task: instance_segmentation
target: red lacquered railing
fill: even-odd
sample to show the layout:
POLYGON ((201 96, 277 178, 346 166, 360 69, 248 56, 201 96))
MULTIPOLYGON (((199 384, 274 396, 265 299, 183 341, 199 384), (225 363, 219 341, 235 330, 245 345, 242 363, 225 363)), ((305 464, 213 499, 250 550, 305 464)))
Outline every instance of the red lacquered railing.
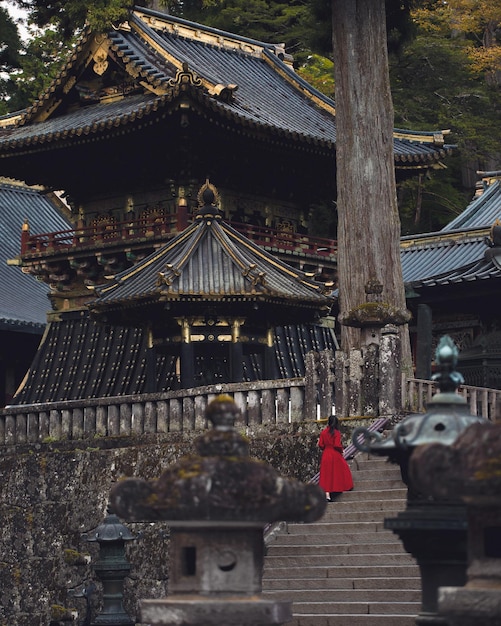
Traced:
MULTIPOLYGON (((126 240, 136 240, 162 236, 173 236, 178 233, 176 216, 172 216, 169 220, 153 221, 142 220, 104 223, 62 231, 32 235, 27 231, 23 231, 21 242, 21 255, 36 253, 58 251, 70 248, 77 249, 126 240)), ((293 254, 330 258, 334 256, 337 250, 336 241, 329 239, 291 232, 286 232, 270 228, 233 222, 229 222, 234 228, 259 245, 272 250, 289 252, 293 254)))

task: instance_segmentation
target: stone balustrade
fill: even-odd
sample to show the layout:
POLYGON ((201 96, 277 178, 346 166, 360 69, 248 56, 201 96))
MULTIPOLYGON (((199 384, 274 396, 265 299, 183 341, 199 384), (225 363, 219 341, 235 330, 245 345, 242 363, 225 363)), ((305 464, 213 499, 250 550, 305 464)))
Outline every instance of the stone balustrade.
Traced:
MULTIPOLYGON (((496 421, 498 412, 501 411, 501 390, 477 387, 465 385, 461 385, 457 392, 466 399, 471 415, 481 415, 492 421, 496 421)), ((429 380, 408 378, 404 376, 402 387, 402 406, 405 411, 414 412, 424 412, 426 409, 426 404, 431 401, 433 394, 437 392, 438 388, 433 381, 429 380)))
MULTIPOLYGON (((207 405, 217 394, 230 393, 241 410, 240 425, 247 425, 288 423, 317 418, 317 385, 314 380, 308 385, 308 377, 284 380, 221 384, 184 390, 129 396, 96 398, 40 404, 11 406, 0 411, 0 445, 86 439, 97 437, 114 437, 198 430, 206 427, 204 414, 207 405)), ((324 401, 330 402, 331 395, 322 393, 324 401)))
MULTIPOLYGON (((121 437, 199 430, 206 428, 204 413, 207 405, 217 394, 226 393, 232 395, 241 410, 240 425, 245 427, 262 424, 276 425, 317 419, 319 415, 325 417, 330 413, 333 399, 333 374, 322 379, 318 376, 270 381, 256 381, 245 383, 230 383, 159 393, 128 396, 95 398, 29 405, 10 406, 0 410, 0 445, 9 445, 66 440, 90 439, 96 437, 121 437)), ((463 385, 458 390, 467 400, 472 415, 483 415, 494 422, 501 408, 501 390, 482 388, 463 385)), ((422 412, 437 390, 431 380, 411 379, 404 377, 402 385, 402 407, 405 412, 422 412)))

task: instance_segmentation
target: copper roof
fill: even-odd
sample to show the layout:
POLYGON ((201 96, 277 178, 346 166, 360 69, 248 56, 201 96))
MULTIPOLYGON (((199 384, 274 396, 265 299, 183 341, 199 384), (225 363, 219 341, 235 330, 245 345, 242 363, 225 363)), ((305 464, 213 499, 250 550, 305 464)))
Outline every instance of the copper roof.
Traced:
MULTIPOLYGON (((93 322, 88 316, 70 315, 59 322, 50 323, 24 382, 11 404, 22 405, 80 399, 132 395, 147 392, 148 364, 148 339, 145 329, 115 325, 107 326, 93 322)), ((311 350, 319 351, 337 348, 333 329, 315 324, 279 327, 275 328, 274 360, 278 378, 289 378, 304 376, 306 355, 311 350)), ((178 388, 179 384, 175 366, 175 357, 159 352, 156 355, 156 391, 165 391, 178 388)), ((260 374, 250 355, 244 355, 244 377, 247 381, 260 379, 260 374)))
POLYGON ((0 183, 0 283, 2 287, 2 297, 0 303, 0 327, 7 329, 41 333, 45 324, 47 311, 50 307, 47 285, 22 272, 20 267, 7 265, 7 261, 14 258, 19 254, 22 225, 26 222, 35 230, 48 231, 57 231, 68 228, 69 223, 61 214, 50 197, 36 190, 17 183, 0 183))
MULTIPOLYGON (((13 115, 14 127, 9 127, 6 119, 0 126, 0 157, 12 151, 73 140, 85 140, 88 135, 105 136, 169 106, 179 95, 181 90, 212 115, 221 116, 250 131, 265 131, 268 135, 316 146, 329 151, 334 149, 336 140, 335 103, 314 89, 294 72, 288 56, 280 45, 259 42, 145 9, 136 9, 131 15, 129 22, 110 32, 106 41, 97 41, 88 33, 84 34, 69 61, 47 91, 18 119, 13 115), (121 66, 125 76, 132 77, 143 93, 103 99, 98 103, 67 111, 60 105, 76 87, 84 58, 97 54, 100 45, 121 66)), ((394 135, 394 153, 397 166, 425 167, 437 162, 454 147, 444 143, 445 130, 419 133, 396 129, 394 135)))
POLYGON ((110 283, 95 288, 98 298, 89 307, 97 311, 129 305, 163 301, 189 300, 281 302, 283 306, 295 306, 319 309, 329 309, 334 300, 325 293, 325 286, 269 254, 223 221, 216 208, 205 206, 193 224, 161 248, 131 268, 116 275, 110 283))
POLYGON ((416 287, 433 287, 496 278, 501 278, 501 254, 498 258, 489 238, 489 232, 494 222, 501 217, 501 182, 498 180, 488 186, 482 194, 474 198, 465 210, 439 232, 403 237, 401 244, 402 249, 401 256, 404 281, 416 287))

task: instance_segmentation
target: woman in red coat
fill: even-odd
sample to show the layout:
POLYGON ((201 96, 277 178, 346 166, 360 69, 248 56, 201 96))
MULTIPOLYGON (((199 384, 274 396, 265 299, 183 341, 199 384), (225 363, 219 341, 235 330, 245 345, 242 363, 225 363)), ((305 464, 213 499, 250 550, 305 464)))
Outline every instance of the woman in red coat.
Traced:
POLYGON ((343 456, 343 449, 341 441, 341 435, 338 429, 338 419, 332 415, 329 418, 327 427, 321 431, 318 445, 323 452, 320 465, 319 484, 321 488, 325 491, 327 500, 331 502, 331 495, 346 491, 353 489, 353 481, 350 469, 343 456))

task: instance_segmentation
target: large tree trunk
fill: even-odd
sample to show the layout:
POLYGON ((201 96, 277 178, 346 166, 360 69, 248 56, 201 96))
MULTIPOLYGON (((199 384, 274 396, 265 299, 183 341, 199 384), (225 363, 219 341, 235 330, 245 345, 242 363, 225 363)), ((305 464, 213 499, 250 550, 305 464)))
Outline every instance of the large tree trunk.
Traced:
POLYGON ((338 268, 340 303, 340 321, 345 324, 342 335, 342 347, 344 351, 359 347, 360 331, 356 328, 363 316, 369 299, 378 300, 377 310, 387 322, 401 324, 403 344, 403 366, 407 369, 410 365, 410 350, 407 326, 403 325, 406 318, 406 307, 400 257, 400 221, 397 206, 393 148, 393 108, 389 82, 385 16, 385 0, 332 0, 337 138, 336 143, 338 222, 338 268))

